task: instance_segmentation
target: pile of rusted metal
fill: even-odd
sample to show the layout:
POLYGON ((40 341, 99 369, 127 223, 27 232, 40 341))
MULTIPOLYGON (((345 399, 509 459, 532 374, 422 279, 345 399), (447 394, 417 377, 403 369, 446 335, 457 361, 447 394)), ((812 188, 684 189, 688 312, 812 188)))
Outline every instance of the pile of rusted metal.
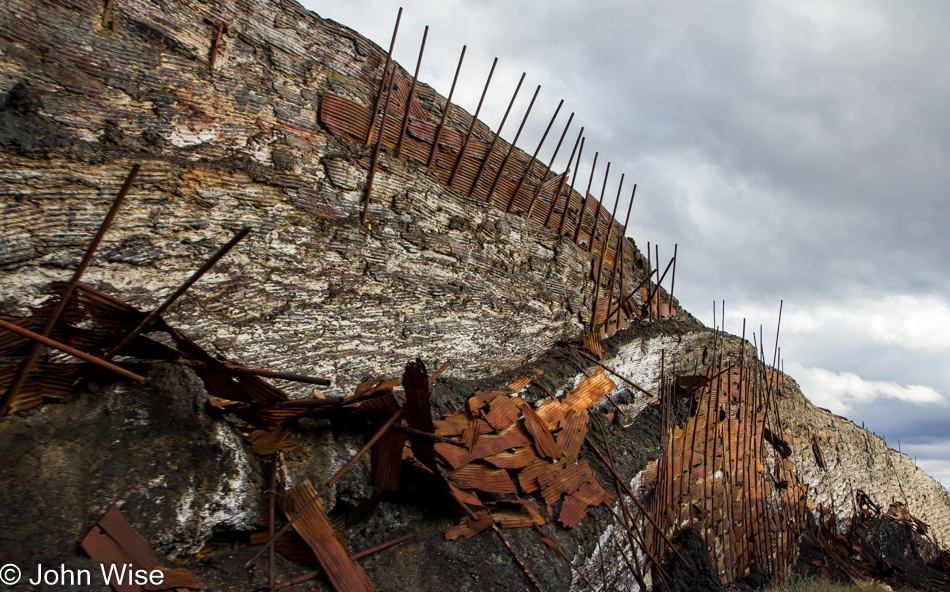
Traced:
POLYGON ((927 590, 944 590, 950 588, 950 552, 941 549, 932 536, 928 525, 911 514, 903 503, 895 500, 885 512, 860 490, 856 490, 850 503, 854 511, 849 520, 841 521, 834 508, 818 504, 809 515, 807 535, 802 545, 801 556, 796 571, 803 575, 846 582, 879 581, 887 584, 895 589, 904 588, 927 590))

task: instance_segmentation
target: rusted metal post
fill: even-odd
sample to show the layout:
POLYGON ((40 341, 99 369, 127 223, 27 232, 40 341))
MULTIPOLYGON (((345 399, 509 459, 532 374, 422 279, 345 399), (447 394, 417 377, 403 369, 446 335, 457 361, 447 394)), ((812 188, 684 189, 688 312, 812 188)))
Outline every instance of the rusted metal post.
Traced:
POLYGON ((673 265, 671 281, 670 298, 670 313, 672 317, 674 310, 673 297, 673 292, 675 285, 675 274, 677 257, 678 247, 678 243, 674 243, 674 250, 673 265))
POLYGON ((57 349, 132 380, 143 383, 145 378, 87 353, 24 328, 4 320, 0 318, 0 327, 21 336, 52 348, 57 349))
MULTIPOLYGON (((386 542, 361 552, 354 554, 350 557, 354 560, 358 560, 409 540, 415 536, 414 532, 386 542)), ((274 591, 299 584, 319 576, 324 571, 320 568, 297 577, 290 581, 283 583, 272 588, 274 591)))
MULTIPOLYGON (((518 193, 522 187, 536 161, 539 152, 545 141, 547 136, 551 129, 565 100, 561 99, 532 156, 524 172, 521 176, 513 192, 512 197, 507 206, 506 211, 510 211, 513 204, 518 193)), ((526 217, 530 218, 530 214, 537 196, 540 192, 540 183, 539 188, 529 206, 528 213, 526 217)), ((542 175, 541 184, 543 184, 544 178, 542 175)))
POLYGON ((436 130, 432 147, 427 161, 426 166, 432 168, 435 155, 447 115, 452 104, 451 102, 465 55, 467 45, 463 45, 457 68, 454 76, 452 85, 438 126, 436 130))
MULTIPOLYGON (((276 454, 272 454, 272 460, 270 464, 271 471, 270 480, 269 503, 269 513, 268 534, 269 538, 273 538, 275 530, 277 467, 278 458, 276 454)), ((275 549, 272 545, 269 551, 268 587, 273 590, 275 583, 275 549)))
POLYGON ((422 40, 416 67, 410 89, 405 108, 405 112, 402 123, 395 151, 395 157, 399 158, 409 122, 410 108, 413 100, 425 47, 429 25, 424 28, 424 34, 422 40))
POLYGON ((213 71, 216 58, 221 37, 226 27, 224 23, 216 23, 216 28, 215 35, 211 46, 209 58, 209 70, 213 71))
MULTIPOLYGON (((538 198, 544 181, 551 169, 575 114, 572 112, 558 142, 550 162, 545 172, 542 176, 542 181, 536 189, 529 210, 528 218, 529 217, 538 198)), ((566 179, 566 173, 562 177, 552 197, 552 204, 545 218, 544 226, 548 228, 557 201, 566 179)), ((566 169, 569 170, 579 143, 581 135, 579 134, 566 169)), ((582 126, 581 133, 584 131, 582 126)))
MULTIPOLYGON (((586 138, 583 137, 584 127, 582 127, 578 135, 580 142, 580 149, 578 153, 578 158, 574 168, 574 172, 571 176, 571 185, 565 199, 565 204, 562 213, 558 233, 563 236, 565 232, 567 214, 569 209, 570 201, 574 192, 574 188, 586 138)), ((570 169, 570 162, 565 171, 565 175, 570 169)), ((557 196, 560 194, 560 187, 564 184, 562 182, 558 189, 557 196)), ((577 143, 575 143, 575 150, 577 147, 577 143)))
MULTIPOLYGON (((542 85, 538 85, 516 134, 509 146, 509 148, 488 191, 488 201, 494 202, 493 194, 514 150, 535 102, 542 85)), ((510 209, 510 205, 514 198, 513 194, 506 209, 510 209)))
POLYGON ((481 177, 491 158, 494 147, 504 126, 519 92, 527 73, 523 72, 518 84, 501 121, 486 152, 484 159, 479 167, 473 182, 467 195, 471 196, 475 193, 481 177))
MULTIPOLYGON (((620 192, 621 192, 625 174, 622 174, 621 180, 618 189, 618 193, 616 197, 607 237, 602 246, 600 259, 597 272, 595 279, 595 288, 592 307, 591 332, 597 328, 596 316, 598 305, 599 292, 603 269, 603 265, 606 254, 606 249, 609 242, 610 236, 613 226, 612 222, 619 202, 620 192)), ((601 199, 603 199, 607 178, 609 171, 610 163, 608 163, 607 172, 605 176, 601 199)), ((608 300, 608 310, 609 308, 609 298, 608 300)))
POLYGON ((140 334, 149 329, 163 312, 169 307, 223 257, 241 240, 251 231, 251 227, 244 227, 239 231, 208 260, 183 284, 177 290, 167 297, 163 303, 153 311, 137 326, 123 337, 119 343, 102 358, 108 362, 117 355, 140 334))
POLYGON ((575 229, 574 238, 575 245, 579 244, 579 235, 586 211, 586 206, 590 192, 598 158, 600 152, 595 152, 595 156, 593 162, 591 172, 587 189, 584 194, 579 214, 579 218, 575 229))
POLYGON ((592 248, 599 225, 601 212, 603 209, 603 202, 607 178, 609 175, 609 170, 612 163, 608 162, 601 194, 600 200, 598 200, 593 224, 587 249, 588 252, 592 252, 592 248))
POLYGON ((106 0, 103 13, 101 24, 102 28, 111 28, 112 12, 113 4, 113 0, 106 0))
POLYGON ((388 108, 395 83, 397 67, 399 66, 394 65, 385 101, 381 120, 379 137, 374 148, 366 185, 366 191, 361 218, 361 225, 366 225, 366 220, 377 166, 380 153, 384 138, 385 128, 388 112, 388 108))
MULTIPOLYGON (((365 144, 370 145, 372 141, 376 118, 379 105, 385 86, 386 75, 388 75, 389 67, 392 61, 392 55, 400 23, 403 8, 401 6, 398 11, 390 46, 387 56, 381 79, 372 110, 369 130, 365 144)), ((379 133, 382 134, 382 127, 379 133)))
POLYGON ((466 150, 473 132, 474 128, 478 121, 478 117, 490 84, 496 66, 499 58, 495 57, 485 85, 468 131, 463 142, 457 159, 450 174, 449 178, 446 184, 451 187, 460 167, 465 156, 466 150))
MULTIPOLYGON (((624 272, 623 267, 624 247, 623 242, 625 238, 633 203, 634 202, 637 184, 634 184, 625 219, 622 231, 618 238, 617 254, 615 252, 615 262, 614 277, 616 277, 618 268, 620 275, 620 283, 618 295, 617 325, 618 332, 620 328, 620 308, 619 304, 623 296, 623 292, 624 272)), ((611 298, 613 294, 613 288, 611 285, 611 298)))
MULTIPOLYGON (((47 338, 52 332, 73 294, 81 278, 91 261, 106 232, 117 214, 141 168, 139 164, 134 164, 127 177, 100 226, 89 245, 78 267, 60 297, 60 301, 48 319, 40 335, 47 338)), ((16 377, 0 402, 0 418, 6 415, 17 397, 26 379, 36 362, 42 350, 42 344, 35 343, 20 368, 16 377)))
POLYGON ((324 486, 316 495, 312 498, 278 531, 272 536, 264 545, 245 565, 245 569, 249 568, 259 557, 271 547, 278 538, 282 535, 315 503, 341 478, 356 464, 359 460, 402 416, 405 408, 400 407, 378 431, 364 445, 324 486))

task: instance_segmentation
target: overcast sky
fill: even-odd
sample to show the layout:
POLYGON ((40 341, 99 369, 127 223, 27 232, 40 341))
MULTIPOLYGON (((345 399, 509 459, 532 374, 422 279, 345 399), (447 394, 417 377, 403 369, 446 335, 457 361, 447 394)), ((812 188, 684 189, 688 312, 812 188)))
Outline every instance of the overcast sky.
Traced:
MULTIPOLYGON (((566 105, 541 155, 546 163, 569 112, 576 111, 571 139, 583 124, 587 141, 579 179, 586 181, 593 151, 612 163, 607 195, 614 196, 621 171, 638 186, 629 233, 643 250, 649 241, 660 246, 660 259, 668 259, 679 243, 676 294, 687 309, 711 327, 713 300, 726 301, 725 330, 739 334, 743 316, 751 326, 765 325, 767 350, 772 345, 780 298, 785 300, 780 343, 786 368, 812 401, 867 426, 913 457, 930 473, 950 483, 950 277, 945 271, 950 252, 950 165, 950 3, 939 1, 671 1, 351 0, 327 3, 306 0, 307 8, 350 27, 387 49, 399 5, 405 7, 394 58, 412 73, 425 25, 430 28, 420 79, 447 96, 463 43, 469 45, 454 102, 473 113, 494 56, 500 58, 481 118, 495 130, 522 72, 528 75, 502 136, 511 140, 537 84, 543 86, 518 146, 532 153, 560 98, 566 105)), ((562 171, 571 149, 563 149, 555 168, 562 171)))

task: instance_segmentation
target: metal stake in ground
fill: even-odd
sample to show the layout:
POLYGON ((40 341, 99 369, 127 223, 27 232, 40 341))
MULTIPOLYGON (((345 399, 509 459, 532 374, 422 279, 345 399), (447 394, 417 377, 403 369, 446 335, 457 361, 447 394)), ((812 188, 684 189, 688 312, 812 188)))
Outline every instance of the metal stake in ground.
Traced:
MULTIPOLYGON (((47 338, 52 332, 73 294, 83 274, 88 267, 105 234, 118 212, 136 177, 140 170, 140 165, 136 164, 132 168, 99 228, 89 245, 83 258, 60 297, 60 301, 48 319, 40 335, 47 338)), ((21 366, 16 377, 0 403, 0 417, 6 415, 16 399, 26 379, 36 362, 42 350, 41 342, 36 342, 21 366)))
POLYGON ((472 118, 471 124, 463 142, 457 159, 446 183, 448 186, 452 186, 454 180, 459 170, 466 153, 467 148, 475 126, 478 121, 478 117, 490 84, 496 66, 499 58, 495 57, 475 112, 472 118))
POLYGON ((414 97, 414 93, 416 86, 423 56, 429 27, 425 26, 424 33, 419 54, 415 71, 406 103, 404 116, 401 127, 400 132, 395 151, 395 157, 399 158, 409 121, 410 108, 414 97))
POLYGON ((473 182, 467 195, 471 196, 475 193, 481 177, 490 160, 495 145, 508 117, 525 78, 526 74, 524 71, 521 77, 502 119, 486 152, 484 159, 479 167, 473 182))
POLYGON ((433 162, 440 138, 449 109, 452 104, 451 102, 457 82, 464 58, 467 46, 463 45, 457 68, 449 94, 438 126, 436 130, 432 147, 427 162, 427 167, 432 168, 433 162))
MULTIPOLYGON (((385 81, 392 59, 392 55, 403 10, 401 6, 398 11, 390 46, 383 71, 371 114, 371 118, 368 135, 366 139, 366 145, 371 145, 373 134, 375 126, 376 116, 379 105, 385 85, 385 81)), ((380 133, 382 134, 382 128, 380 133)))

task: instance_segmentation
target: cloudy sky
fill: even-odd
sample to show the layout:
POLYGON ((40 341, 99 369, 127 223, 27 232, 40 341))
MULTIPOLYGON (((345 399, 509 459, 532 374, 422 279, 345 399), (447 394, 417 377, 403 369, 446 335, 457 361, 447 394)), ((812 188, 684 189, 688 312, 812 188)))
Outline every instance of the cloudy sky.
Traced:
MULTIPOLYGON (((405 7, 394 57, 410 72, 414 69, 425 24, 430 28, 420 79, 447 96, 463 43, 469 45, 454 101, 473 113, 494 56, 500 58, 481 118, 496 129, 522 71, 528 76, 502 135, 511 141, 536 85, 543 86, 519 146, 532 153, 560 98, 566 101, 555 135, 573 110, 588 139, 579 182, 586 181, 593 151, 612 163, 607 195, 615 195, 620 172, 639 185, 629 233, 641 247, 657 243, 664 261, 679 244, 676 294, 687 309, 711 326, 713 301, 726 301, 725 330, 739 334, 744 316, 752 327, 764 324, 767 348, 771 348, 780 300, 785 299, 780 343, 786 368, 811 400, 868 427, 916 459, 929 472, 950 484, 950 280, 947 272, 950 224, 950 4, 936 0, 912 2, 827 0, 665 1, 355 0, 327 3, 305 0, 308 9, 347 25, 387 49, 399 6, 405 7)), ((557 135, 541 151, 545 163, 553 150, 557 135)), ((567 146, 554 168, 562 171, 571 146, 567 146)))

